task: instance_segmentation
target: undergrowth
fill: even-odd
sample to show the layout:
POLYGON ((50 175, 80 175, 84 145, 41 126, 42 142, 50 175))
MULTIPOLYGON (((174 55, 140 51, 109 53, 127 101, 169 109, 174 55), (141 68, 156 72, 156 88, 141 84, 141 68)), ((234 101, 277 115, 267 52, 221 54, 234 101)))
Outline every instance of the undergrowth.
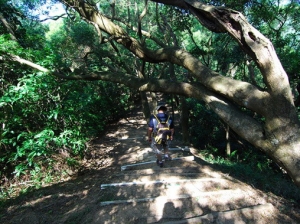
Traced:
POLYGON ((23 174, 19 176, 14 176, 14 178, 6 181, 0 187, 0 206, 5 203, 8 199, 12 199, 35 190, 57 183, 65 181, 69 179, 77 172, 80 167, 80 158, 64 158, 57 156, 52 158, 48 158, 47 160, 39 164, 37 162, 34 168, 24 170, 23 174))
MULTIPOLYGON (((217 166, 221 171, 250 185, 255 188, 259 189, 267 193, 273 193, 273 194, 284 198, 288 200, 293 203, 298 204, 300 203, 300 189, 293 183, 291 179, 284 170, 275 164, 270 160, 266 158, 261 158, 258 160, 253 160, 240 161, 231 157, 227 158, 220 156, 215 156, 207 151, 200 152, 203 158, 208 162, 217 166)), ((254 154, 253 157, 258 156, 254 154)))

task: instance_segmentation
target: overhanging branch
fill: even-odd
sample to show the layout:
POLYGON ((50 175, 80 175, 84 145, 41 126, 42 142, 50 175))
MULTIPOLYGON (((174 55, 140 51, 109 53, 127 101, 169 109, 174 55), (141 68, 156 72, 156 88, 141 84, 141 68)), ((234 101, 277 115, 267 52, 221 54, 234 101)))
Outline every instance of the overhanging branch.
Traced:
MULTIPOLYGON (((268 93, 261 91, 254 86, 248 83, 232 79, 231 78, 222 76, 212 71, 191 55, 183 50, 174 47, 172 48, 164 48, 151 52, 160 60, 166 60, 185 67, 192 72, 199 82, 204 86, 217 94, 235 102, 239 105, 257 112, 262 115, 265 115, 268 111, 265 106, 270 99, 268 93)), ((63 73, 59 71, 51 71, 39 65, 15 55, 7 54, 6 59, 30 66, 31 67, 38 70, 55 76, 61 78, 69 80, 86 80, 91 81, 100 80, 109 81, 117 83, 122 83, 128 87, 138 89, 141 85, 145 84, 145 80, 137 78, 135 76, 119 72, 105 72, 91 73, 80 75, 63 73)), ((160 86, 157 90, 148 89, 148 91, 168 91, 170 83, 175 83, 169 79, 167 83, 156 83, 160 86)), ((182 90, 177 94, 181 94, 183 93, 188 96, 195 96, 195 94, 190 95, 191 93, 182 90)), ((172 93, 176 93, 176 88, 172 88, 172 93)), ((155 88, 154 86, 150 87, 151 82, 146 88, 155 88)))
POLYGON ((256 146, 261 147, 265 144, 263 133, 263 127, 253 118, 244 114, 238 107, 217 93, 209 90, 209 89, 202 85, 195 85, 188 83, 173 81, 162 79, 144 79, 121 72, 104 72, 92 73, 84 75, 64 74, 58 71, 50 71, 50 70, 25 59, 20 58, 19 56, 6 54, 5 59, 27 65, 42 72, 61 78, 69 80, 86 80, 91 81, 100 80, 123 84, 131 88, 140 90, 141 91, 150 91, 157 92, 162 91, 169 93, 188 96, 205 101, 216 114, 224 121, 229 124, 231 128, 244 138, 256 146))
POLYGON ((48 73, 49 71, 49 70, 37 64, 22 58, 16 55, 6 53, 1 57, 0 58, 1 60, 5 60, 17 62, 21 64, 24 64, 28 66, 38 70, 44 72, 48 73))
POLYGON ((262 125, 252 117, 245 114, 237 105, 232 103, 227 99, 201 85, 194 85, 189 83, 177 82, 171 82, 168 80, 150 80, 139 88, 140 91, 162 91, 166 93, 170 93, 175 94, 182 95, 205 101, 206 104, 225 122, 230 125, 231 128, 242 137, 257 147, 265 148, 268 143, 265 141, 264 130, 262 125))

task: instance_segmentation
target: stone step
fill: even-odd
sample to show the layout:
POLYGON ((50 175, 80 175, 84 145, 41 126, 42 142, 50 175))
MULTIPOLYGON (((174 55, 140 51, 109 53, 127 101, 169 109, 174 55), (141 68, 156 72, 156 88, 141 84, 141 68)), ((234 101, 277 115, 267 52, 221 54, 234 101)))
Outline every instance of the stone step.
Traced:
POLYGON ((165 167, 162 169, 157 166, 154 166, 150 168, 140 169, 130 170, 126 170, 115 175, 113 176, 127 176, 131 175, 134 176, 134 175, 138 176, 147 175, 162 174, 166 174, 173 175, 187 173, 203 173, 201 167, 200 168, 197 164, 189 162, 190 161, 177 161, 177 163, 181 163, 177 165, 179 166, 173 167, 165 167))
POLYGON ((136 182, 126 182, 106 184, 101 184, 101 190, 103 194, 110 195, 115 200, 123 200, 125 197, 127 201, 128 200, 144 197, 155 197, 166 196, 166 197, 174 195, 192 195, 197 193, 201 194, 204 192, 211 192, 230 188, 230 182, 224 179, 216 178, 185 179, 180 180, 175 177, 170 177, 163 180, 142 181, 136 182))
MULTIPOLYGON (((142 147, 137 150, 131 150, 133 149, 128 150, 129 153, 133 153, 132 157, 134 157, 136 163, 137 162, 142 162, 153 161, 151 160, 155 159, 155 155, 150 147, 142 147)), ((192 155, 189 150, 189 148, 181 147, 173 147, 172 149, 171 147, 169 152, 172 156, 172 158, 179 157, 187 156, 191 156, 192 155)))
MULTIPOLYGON (((152 160, 150 161, 142 162, 130 164, 125 165, 121 166, 121 171, 133 169, 145 169, 151 167, 157 167, 156 162, 156 160, 152 160)), ((192 155, 190 156, 185 156, 172 158, 172 160, 170 161, 165 161, 164 163, 164 167, 177 166, 176 162, 179 160, 188 161, 194 161, 194 156, 192 155)))
POLYGON ((223 182, 227 181, 223 179, 212 178, 208 178, 194 179, 196 178, 188 179, 179 179, 176 177, 172 177, 174 176, 167 178, 166 176, 166 179, 158 180, 149 180, 139 181, 127 182, 115 183, 105 184, 101 184, 100 188, 102 189, 106 189, 112 187, 126 187, 142 185, 152 185, 161 184, 166 185, 175 183, 179 183, 194 182, 223 182))
POLYGON ((171 166, 170 161, 167 161, 167 167, 161 168, 153 164, 151 168, 142 169, 126 170, 114 175, 110 180, 110 183, 129 182, 149 181, 160 180, 166 180, 170 178, 174 179, 174 178, 179 180, 183 179, 202 178, 220 178, 229 180, 233 181, 233 178, 228 175, 218 172, 212 170, 208 167, 200 165, 194 162, 186 161, 180 161, 172 162, 173 164, 171 166))
MULTIPOLYGON (((196 192, 189 194, 170 194, 166 196, 133 198, 129 199, 125 196, 123 200, 101 201, 98 215, 100 216, 103 223, 113 221, 113 223, 150 223, 166 221, 171 221, 188 220, 188 223, 194 221, 192 218, 198 218, 214 212, 224 211, 224 212, 267 203, 265 200, 261 199, 258 202, 252 195, 239 189, 229 190, 224 190, 200 192, 196 192)), ((195 219, 197 223, 202 223, 195 219)), ((231 222, 235 224, 240 222, 231 222)))
POLYGON ((214 170, 207 166, 200 165, 195 162, 191 161, 178 160, 174 162, 167 161, 165 167, 161 168, 155 164, 151 164, 150 168, 145 167, 138 169, 128 169, 121 172, 112 176, 114 180, 115 178, 119 182, 123 180, 130 181, 134 181, 144 179, 149 179, 149 176, 153 177, 154 180, 160 179, 166 176, 175 176, 180 179, 185 176, 188 177, 193 177, 197 178, 202 177, 227 178, 226 179, 234 180, 230 176, 214 170))
POLYGON ((146 176, 160 174, 164 174, 173 175, 182 174, 187 173, 185 174, 194 173, 200 174, 202 173, 200 168, 196 166, 192 167, 193 166, 189 167, 165 167, 162 169, 155 169, 151 168, 145 169, 131 170, 127 170, 123 172, 113 175, 113 177, 130 176, 140 176, 144 175, 146 176))
MULTIPOLYGON (((273 215, 276 211, 273 205, 269 203, 242 208, 234 210, 215 212, 210 213, 203 216, 186 219, 177 221, 163 222, 163 224, 197 224, 202 223, 200 224, 220 223, 224 224, 228 223, 242 223, 240 224, 247 223, 262 223, 261 220, 264 220, 264 223, 273 223, 274 219, 273 215)), ((157 219, 149 218, 146 223, 152 223, 157 221, 157 219)))
POLYGON ((158 203, 165 202, 170 202, 174 200, 186 199, 195 198, 202 199, 205 197, 217 196, 219 197, 223 195, 230 194, 236 195, 241 193, 240 190, 236 189, 238 190, 223 190, 213 191, 201 192, 190 194, 173 194, 166 196, 149 197, 143 198, 138 198, 119 200, 106 201, 100 202, 101 207, 102 206, 113 205, 124 204, 128 204, 130 203, 135 204, 139 202, 156 202, 154 203, 160 202, 158 203))
MULTIPOLYGON (((149 174, 143 174, 143 175, 131 173, 123 173, 123 175, 115 175, 111 181, 109 182, 116 182, 114 183, 125 182, 144 182, 160 180, 176 179, 177 180, 188 179, 211 178, 215 178, 204 173, 194 172, 190 172, 193 170, 188 170, 180 173, 168 172, 155 172, 153 169, 151 173, 150 171, 149 174)), ((175 168, 174 171, 176 170, 175 168)))

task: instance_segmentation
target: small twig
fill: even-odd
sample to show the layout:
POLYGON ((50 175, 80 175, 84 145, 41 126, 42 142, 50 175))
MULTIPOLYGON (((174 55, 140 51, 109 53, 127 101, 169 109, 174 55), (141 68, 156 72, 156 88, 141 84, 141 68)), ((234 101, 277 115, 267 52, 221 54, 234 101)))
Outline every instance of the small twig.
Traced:
POLYGON ((26 182, 22 182, 15 184, 9 186, 12 187, 13 187, 21 185, 34 186, 33 184, 29 184, 27 183, 32 183, 35 181, 24 181, 26 182))

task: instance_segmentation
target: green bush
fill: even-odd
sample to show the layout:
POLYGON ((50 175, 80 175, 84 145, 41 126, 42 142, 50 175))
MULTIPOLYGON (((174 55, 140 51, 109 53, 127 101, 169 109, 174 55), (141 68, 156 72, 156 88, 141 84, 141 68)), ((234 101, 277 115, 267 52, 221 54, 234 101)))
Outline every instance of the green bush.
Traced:
POLYGON ((71 156, 82 156, 86 147, 85 143, 91 138, 103 131, 107 123, 123 115, 128 107, 128 89, 99 81, 95 82, 77 81, 60 81, 53 77, 41 74, 28 74, 19 79, 17 85, 10 84, 0 99, 0 106, 2 115, 0 119, 2 126, 0 142, 1 151, 0 160, 1 175, 4 175, 5 170, 9 170, 8 167, 13 167, 15 176, 24 175, 26 170, 31 169, 41 165, 40 162, 41 158, 48 158, 59 149, 66 149, 71 156))

